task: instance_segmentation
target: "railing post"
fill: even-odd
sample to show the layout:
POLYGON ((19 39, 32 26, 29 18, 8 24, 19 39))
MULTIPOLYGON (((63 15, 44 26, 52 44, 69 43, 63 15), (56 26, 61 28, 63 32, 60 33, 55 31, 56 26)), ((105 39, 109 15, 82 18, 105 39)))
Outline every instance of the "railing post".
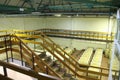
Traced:
POLYGON ((7 71, 6 67, 3 66, 4 76, 7 76, 7 71))
MULTIPOLYGON (((43 39, 43 45, 45 45, 45 40, 44 36, 41 35, 41 36, 43 39)), ((43 50, 45 51, 44 47, 43 50)))
POLYGON ((6 34, 7 36, 7 32, 6 30, 6 34))
MULTIPOLYGON (((102 76, 100 74, 100 80, 102 79, 102 76)), ((102 69, 100 69, 101 74, 102 73, 102 69)))
POLYGON ((32 52, 32 69, 35 70, 34 61, 34 56, 32 52))
POLYGON ((109 36, 107 32, 106 39, 107 40, 108 40, 108 36, 109 36))
MULTIPOLYGON (((76 72, 77 72, 77 68, 76 67, 78 66, 76 61, 75 71, 76 72)), ((76 78, 76 74, 75 72, 75 78, 76 78)))
MULTIPOLYGON (((36 48, 36 45, 34 42, 34 52, 36 48)), ((35 35, 35 32, 33 32, 32 35, 35 35)), ((35 38, 34 41, 35 42, 35 38)))
MULTIPOLYGON (((53 48, 52 49, 54 55, 54 52, 55 44, 53 42, 53 48)), ((54 61, 54 57, 53 55, 53 59, 54 61)))
POLYGON ((13 58, 12 47, 12 39, 10 34, 10 45, 11 55, 12 61, 13 63, 13 58))
POLYGON ((7 50, 7 44, 6 37, 8 36, 4 36, 5 46, 6 54, 7 62, 9 62, 8 57, 8 50, 7 52, 8 48, 7 50))
POLYGON ((47 66, 46 69, 46 74, 49 74, 49 71, 47 70, 49 70, 47 66))
POLYGON ((22 44, 20 40, 20 49, 21 59, 21 63, 23 67, 23 60, 22 49, 22 44))

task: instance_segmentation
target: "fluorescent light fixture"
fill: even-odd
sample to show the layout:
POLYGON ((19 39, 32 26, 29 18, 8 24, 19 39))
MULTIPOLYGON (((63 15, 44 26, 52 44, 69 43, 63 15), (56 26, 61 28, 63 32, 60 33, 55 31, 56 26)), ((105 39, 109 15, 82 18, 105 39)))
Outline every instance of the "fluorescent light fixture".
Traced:
POLYGON ((66 16, 69 18, 71 18, 71 16, 66 16))
POLYGON ((79 15, 80 14, 75 15, 78 17, 79 15))
POLYGON ((111 16, 109 17, 112 19, 115 17, 111 16))
POLYGON ((61 14, 54 14, 54 16, 59 17, 61 17, 61 14))
POLYGON ((24 8, 19 8, 20 11, 24 11, 24 8))

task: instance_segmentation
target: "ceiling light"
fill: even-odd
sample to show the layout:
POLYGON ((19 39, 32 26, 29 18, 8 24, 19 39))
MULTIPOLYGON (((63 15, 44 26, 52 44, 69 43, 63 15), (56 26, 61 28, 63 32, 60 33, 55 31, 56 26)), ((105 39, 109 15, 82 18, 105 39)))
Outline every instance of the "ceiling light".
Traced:
POLYGON ((71 16, 66 16, 69 18, 71 18, 71 16))
POLYGON ((61 14, 54 14, 54 16, 59 17, 61 17, 61 14))
POLYGON ((24 8, 19 8, 19 10, 23 12, 24 10, 24 8))
POLYGON ((112 19, 115 17, 111 16, 109 17, 112 19))
POLYGON ((78 17, 80 15, 77 14, 76 16, 78 17))

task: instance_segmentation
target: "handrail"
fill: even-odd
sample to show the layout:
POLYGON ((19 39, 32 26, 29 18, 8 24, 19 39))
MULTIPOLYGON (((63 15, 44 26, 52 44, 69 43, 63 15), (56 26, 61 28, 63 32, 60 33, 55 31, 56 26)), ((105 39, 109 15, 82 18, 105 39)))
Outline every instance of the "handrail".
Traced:
MULTIPOLYGON (((64 51, 60 46, 55 44, 49 37, 43 36, 46 38, 50 40, 53 44, 50 45, 56 45, 56 48, 58 48, 65 53, 65 55, 69 56, 70 58, 71 59, 81 66, 91 67, 96 68, 107 70, 108 70, 110 69, 106 68, 91 66, 87 65, 79 64, 78 61, 75 60, 71 55, 67 54, 68 53, 64 51)), ((23 37, 36 38, 36 39, 39 38, 43 40, 44 39, 39 36, 35 35, 31 35, 19 34, 15 34, 16 36, 23 37)), ((39 42, 37 42, 26 40, 23 39, 23 41, 32 43, 39 44, 39 42)), ((51 44, 49 42, 46 43, 51 44)), ((46 41, 46 40, 45 39, 45 41, 46 41)))
POLYGON ((61 32, 59 31, 66 32, 83 32, 87 33, 85 32, 90 33, 95 33, 108 34, 116 34, 112 32, 113 33, 103 32, 94 31, 90 31, 78 30, 71 30, 59 29, 54 29, 46 28, 42 28, 44 29, 31 30, 14 30, 16 29, 12 30, 0 30, 0 32, 10 32, 8 33, 15 32, 30 32, 41 31, 45 32, 43 31, 57 31, 61 32))
MULTIPOLYGON (((93 73, 98 74, 98 73, 85 70, 81 70, 81 71, 93 73)), ((101 75, 100 72, 99 75, 101 75)), ((82 75, 81 77, 83 77, 82 75)), ((31 37, 32 37, 32 36, 31 35, 31 37)), ((102 73, 102 75, 103 75, 103 74, 102 73)), ((104 73, 104 75, 105 75, 105 74, 104 73)))
MULTIPOLYGON (((64 31, 69 32, 86 32, 97 33, 108 34, 108 32, 104 32, 92 31, 79 30, 70 30, 60 29, 56 29, 46 28, 42 28, 44 29, 31 30, 19 30, 15 29, 11 30, 0 30, 0 32, 29 32, 40 31, 44 31, 46 30, 50 31, 48 30, 55 31, 61 31, 66 32, 64 31)), ((116 34, 114 33, 112 32, 112 34, 116 34)), ((109 34, 110 34, 110 33, 109 32, 109 34)))
MULTIPOLYGON (((29 37, 28 36, 31 38, 39 38, 43 40, 44 42, 45 43, 50 46, 50 45, 54 45, 56 43, 52 44, 45 40, 47 39, 43 38, 41 37, 43 36, 38 36, 34 35, 36 36, 32 35, 28 35, 20 34, 22 35, 16 34, 18 36, 27 37, 25 36, 29 37)), ((90 73, 94 73, 99 75, 108 76, 108 74, 104 73, 102 73, 91 71, 80 69, 77 65, 76 69, 77 67, 77 71, 78 70, 90 73)), ((76 65, 74 64, 70 61, 69 60, 69 59, 64 56, 63 55, 63 54, 61 54, 61 53, 57 51, 61 56, 62 55, 62 57, 66 60, 71 64, 74 66, 76 65)), ((80 65, 76 60, 68 55, 69 57, 73 59, 73 61, 74 61, 80 65)), ((51 53, 55 56, 54 53, 53 53, 49 51, 51 53)), ((73 71, 76 75, 78 73, 76 73, 73 71)), ((59 48, 59 47, 55 47, 57 48, 59 48)), ((53 49, 56 50, 55 48, 53 49)), ((66 63, 65 65, 67 66, 66 63)), ((95 67, 98 68, 100 67, 95 67)), ((65 54, 67 54, 66 52, 65 54)), ((44 35, 44 37, 45 37, 45 36, 44 35)), ((43 46, 44 46, 44 45, 43 44, 43 46)), ((61 49, 62 48, 60 48, 60 49, 61 49)), ((59 60, 60 60, 60 59, 59 58, 59 60)), ((61 60, 61 62, 62 62, 62 61, 61 60)), ((89 67, 90 67, 90 66, 89 65, 89 67)), ((94 67, 94 66, 93 65, 93 67, 94 67)), ((70 67, 69 68, 70 70, 70 67)), ((71 68, 71 70, 72 70, 72 69, 71 68)))
POLYGON ((0 65, 4 67, 4 68, 8 68, 16 71, 30 76, 41 80, 41 79, 43 80, 47 79, 45 80, 61 80, 59 78, 48 75, 41 73, 38 74, 38 73, 31 70, 20 67, 6 62, 0 61, 0 65))
MULTIPOLYGON (((75 73, 77 72, 73 70, 70 66, 71 65, 64 62, 64 61, 59 58, 56 54, 53 53, 55 52, 53 52, 48 48, 44 45, 42 45, 45 49, 46 47, 47 52, 48 50, 53 56, 54 54, 54 57, 58 59, 62 64, 68 68, 68 69, 79 77, 86 79, 99 80, 99 79, 92 78, 85 76, 80 75, 77 73, 75 73)), ((48 41, 47 44, 49 44, 48 41)), ((63 56, 62 56, 62 57, 66 58, 63 56)), ((55 49, 55 48, 54 47, 54 49, 55 49)), ((59 53, 59 52, 58 51, 58 53, 59 53)))
MULTIPOLYGON (((22 43, 22 45, 24 45, 28 50, 32 52, 32 54, 34 54, 34 55, 31 56, 35 56, 35 58, 37 58, 38 59, 39 57, 35 55, 35 53, 34 52, 32 52, 32 50, 29 47, 27 47, 27 45, 22 42, 22 41, 16 36, 15 35, 4 35, 4 36, 1 36, 1 39, 3 37, 3 40, 4 40, 4 37, 8 37, 8 39, 12 40, 11 46, 14 41, 13 40, 15 40, 17 42, 17 44, 19 44, 18 41, 20 41, 20 43, 22 43), (12 38, 9 38, 9 37, 12 37, 12 38), (14 38, 14 39, 13 38, 14 38)), ((2 52, 12 51, 9 49, 12 48, 12 47, 9 48, 9 47, 7 47, 8 45, 6 45, 6 43, 4 43, 6 45, 6 47, 4 47, 5 49, 0 50, 1 54, 2 52), (8 50, 6 51, 6 50, 8 50)), ((27 59, 27 57, 23 56, 23 58, 27 59, 27 61, 30 61, 27 59)), ((13 51, 16 51, 15 49, 12 49, 13 51)), ((56 73, 52 71, 53 73, 56 73)), ((5 40, 7 39, 5 38, 5 40)), ((17 52, 19 52, 18 50, 17 52)), ((49 69, 51 71, 51 69, 49 69)), ((57 80, 55 79, 55 80, 57 80)), ((39 60, 40 60, 40 59, 39 60)), ((52 80, 52 79, 51 80, 52 80)), ((60 79, 59 80, 60 80, 60 79)))
MULTIPOLYGON (((55 76, 57 76, 57 77, 62 77, 58 75, 55 71, 54 72, 52 68, 49 67, 44 61, 41 60, 31 49, 25 44, 16 36, 15 35, 5 35, 0 37, 12 37, 12 38, 10 38, 12 40, 12 44, 11 45, 17 42, 18 45, 22 44, 22 47, 24 45, 24 47, 26 47, 28 51, 29 50, 27 56, 28 54, 31 54, 31 56, 29 56, 34 58, 35 57, 35 61, 37 61, 38 65, 40 65, 39 67, 41 67, 41 65, 39 64, 39 59, 42 62, 42 64, 44 64, 44 66, 43 66, 44 67, 44 66, 47 66, 48 70, 50 70, 50 72, 49 73, 51 74, 52 71, 52 74, 54 74, 55 76), (15 42, 14 41, 15 40, 15 42), (36 59, 36 58, 38 58, 36 59), (19 42, 20 42, 20 43, 19 42), (31 53, 30 53, 31 52, 31 53), (34 56, 34 57, 33 56, 34 56), (37 59, 38 59, 38 60, 37 59)), ((1 53, 5 51, 7 53, 8 52, 8 50, 10 51, 10 49, 7 49, 7 47, 5 49, 2 50, 0 50, 1 53), (7 51, 6 51, 7 50, 7 51)), ((28 59, 25 56, 23 56, 25 59, 28 59)), ((3 42, 4 44, 7 44, 3 42)), ((24 48, 23 49, 25 50, 24 48)), ((8 54, 7 54, 8 57, 8 54)), ((24 55, 24 54, 21 54, 24 55)), ((4 40, 4 39, 3 39, 4 40)), ((6 42, 6 41, 5 41, 6 42)), ((13 49, 12 49, 13 50, 13 49)), ((33 64, 34 64, 34 63, 33 64)))
MULTIPOLYGON (((35 32, 37 31, 31 31, 34 33, 34 34, 39 33, 42 35, 38 38, 40 38, 44 41, 46 41, 44 42, 49 44, 47 45, 50 45, 52 44, 56 46, 56 48, 58 48, 66 55, 67 55, 74 61, 79 65, 83 65, 81 64, 80 64, 73 58, 72 57, 72 56, 66 53, 60 46, 55 44, 52 40, 41 32, 39 31, 35 32)), ((77 67, 76 68, 81 71, 87 72, 96 73, 91 71, 86 70, 82 70, 77 67)), ((109 69, 98 67, 96 67, 92 66, 92 67, 106 70, 110 70, 109 69)), ((64 55, 59 52, 58 51, 57 52, 61 54, 59 55, 61 55, 65 58, 65 61, 66 59, 69 63, 69 59, 67 60, 68 59, 64 57, 66 56, 63 56, 64 55)), ((36 36, 37 37, 33 37, 33 35, 28 36, 27 34, 27 37, 36 38, 38 37, 36 36)), ((102 74, 102 75, 107 76, 109 74, 102 74)), ((101 73, 97 73, 95 74, 100 74, 101 75, 101 73)), ((39 43, 42 45, 45 45, 41 43, 39 43)), ((73 66, 74 64, 70 62, 73 66)), ((91 66, 86 65, 86 66, 91 67, 91 66)), ((32 32, 30 31, 28 31, 28 32, 32 32)), ((53 46, 51 46, 51 47, 52 47, 53 46)))
MULTIPOLYGON (((21 39, 14 35, 11 35, 11 36, 16 38, 18 40, 26 47, 28 51, 30 51, 37 61, 38 60, 39 60, 46 66, 47 66, 48 69, 53 72, 56 76, 61 78, 61 76, 60 76, 50 67, 49 66, 48 64, 47 64, 36 55, 23 41, 21 41, 21 39)), ((30 54, 30 53, 29 52, 29 54, 30 54)), ((40 61, 38 61, 38 62, 39 62, 40 61)))
POLYGON ((48 34, 52 34, 55 35, 53 34, 62 35, 68 35, 72 37, 73 35, 73 37, 76 36, 81 39, 90 40, 105 41, 113 41, 113 38, 115 33, 111 32, 112 33, 104 32, 90 31, 76 30, 69 30, 61 29, 57 29, 43 28, 44 29, 30 30, 0 30, 0 32, 6 32, 6 34, 10 33, 9 34, 13 33, 11 34, 16 33, 30 33, 34 34, 34 32, 39 31, 43 32, 47 34, 48 32, 48 34))
POLYGON ((3 80, 14 80, 10 78, 2 75, 0 73, 0 79, 3 80))
POLYGON ((61 36, 59 37, 65 37, 62 35, 66 35, 66 39, 68 35, 69 37, 67 38, 73 37, 71 38, 76 38, 77 35, 77 38, 88 40, 104 41, 106 42, 107 41, 113 41, 114 33, 113 32, 109 33, 105 32, 89 31, 75 30, 71 30, 57 29, 49 29, 45 28, 47 29, 40 29, 35 31, 41 31, 45 33, 46 35, 51 36, 57 36, 55 37, 59 36, 57 37, 61 36))
POLYGON ((69 30, 65 29, 56 29, 48 28, 44 28, 42 29, 38 29, 35 31, 47 30, 51 30, 56 31, 54 30, 60 31, 64 31, 62 32, 66 31, 70 32, 68 31, 80 32, 89 32, 102 33, 107 34, 107 32, 101 32, 95 31, 91 31, 79 30, 71 30, 67 29, 69 30))
MULTIPOLYGON (((99 80, 97 79, 91 78, 84 76, 77 74, 79 77, 86 78, 94 80, 99 80)), ((13 51, 14 51, 14 50, 13 49, 13 51)), ((69 69, 70 69, 70 68, 69 67, 69 69)), ((73 71, 74 71, 74 70, 73 69, 73 71)))
MULTIPOLYGON (((43 67, 46 71, 45 66, 49 69, 46 69, 50 71, 48 72, 52 75, 56 76, 61 78, 62 77, 58 75, 52 68, 47 65, 49 64, 47 64, 38 57, 26 44, 21 41, 22 40, 17 37, 18 36, 12 35, 6 35, 2 36, 1 35, 1 39, 3 37, 3 39, 4 40, 4 36, 5 37, 11 37, 7 39, 13 40, 11 41, 11 45, 13 45, 17 43, 17 46, 18 44, 21 49, 22 47, 23 51, 27 52, 26 51, 28 52, 26 54, 30 56, 31 58, 32 56, 32 60, 35 59, 35 61, 37 64, 38 66, 39 64, 39 68, 40 67, 44 66, 43 67), (42 65, 39 63, 42 62, 42 65), (26 48, 26 49, 25 50, 25 48, 26 48), (51 73, 52 73, 53 74, 51 74, 51 73)), ((20 58, 25 58, 29 63, 30 65, 30 62, 27 57, 23 54, 22 55, 21 50, 20 48, 20 51, 15 49, 9 49, 12 48, 12 47, 9 48, 7 47, 9 45, 6 45, 8 43, 6 43, 6 38, 5 39, 5 44, 4 42, 3 40, 2 43, 3 42, 6 46, 4 47, 5 49, 0 50, 1 53, 6 52, 6 55, 8 56, 8 53, 7 52, 13 50, 11 51, 19 52, 22 57, 20 58)), ((33 64, 33 68, 34 66, 34 60, 32 64, 33 64)), ((7 61, 8 61, 8 57, 7 57, 7 61)), ((38 71, 37 70, 37 72, 38 72, 38 71)))

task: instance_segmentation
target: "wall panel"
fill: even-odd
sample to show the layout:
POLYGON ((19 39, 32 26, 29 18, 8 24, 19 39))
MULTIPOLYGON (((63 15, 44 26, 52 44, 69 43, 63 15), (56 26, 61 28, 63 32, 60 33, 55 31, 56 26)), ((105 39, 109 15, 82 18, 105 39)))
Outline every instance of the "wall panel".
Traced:
POLYGON ((24 29, 27 30, 33 30, 40 29, 45 27, 45 23, 43 19, 44 18, 24 18, 24 25, 25 25, 24 29))
MULTIPOLYGON (((99 17, 95 18, 96 17, 92 18, 74 18, 70 17, 72 18, 62 17, 1 17, 0 20, 0 30, 5 30, 10 29, 10 30, 14 29, 29 30, 33 30, 45 28, 59 29, 76 30, 94 31, 104 32, 108 32, 110 33, 111 31, 115 31, 116 27, 116 20, 109 20, 109 18, 97 18, 99 17)), ((68 47, 74 48, 74 47, 78 49, 80 49, 88 47, 105 48, 106 46, 106 44, 102 44, 97 42, 85 41, 71 39, 57 38, 52 38, 57 44, 61 44, 60 45, 65 47, 66 46, 70 46, 68 47)), ((112 19, 111 17, 110 19, 112 19)))
POLYGON ((23 18, 0 18, 0 29, 2 30, 6 30, 9 29, 7 30, 18 29, 24 29, 24 22, 23 18))

